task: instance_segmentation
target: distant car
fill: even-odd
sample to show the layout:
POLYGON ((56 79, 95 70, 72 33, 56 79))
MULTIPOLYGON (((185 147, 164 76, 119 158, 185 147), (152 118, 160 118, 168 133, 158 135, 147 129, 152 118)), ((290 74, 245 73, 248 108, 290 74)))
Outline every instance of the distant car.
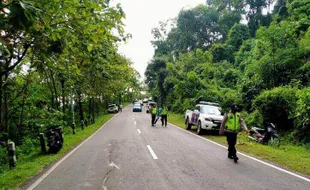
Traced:
POLYGON ((140 103, 135 103, 133 107, 133 112, 142 112, 142 107, 140 103))
POLYGON ((146 112, 146 113, 150 113, 152 108, 153 108, 154 105, 158 105, 156 104, 158 103, 149 101, 147 105, 146 112))
POLYGON ((108 113, 118 113, 119 109, 117 105, 115 104, 110 104, 108 107, 108 113))
POLYGON ((143 101, 143 103, 148 103, 148 99, 146 98, 144 98, 143 101))

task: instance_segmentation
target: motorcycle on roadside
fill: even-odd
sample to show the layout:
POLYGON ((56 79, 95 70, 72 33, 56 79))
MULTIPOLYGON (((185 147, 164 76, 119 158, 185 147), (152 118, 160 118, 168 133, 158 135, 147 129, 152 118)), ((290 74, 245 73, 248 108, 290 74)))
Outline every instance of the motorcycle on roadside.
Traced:
POLYGON ((62 129, 60 126, 51 126, 46 130, 47 144, 48 148, 49 146, 49 152, 54 153, 56 153, 62 148, 64 140, 63 138, 62 129))
POLYGON ((279 147, 280 145, 280 138, 278 134, 277 133, 275 125, 272 123, 268 123, 267 127, 265 129, 254 127, 249 131, 249 137, 248 135, 249 140, 253 140, 260 143, 264 145, 269 145, 273 147, 279 147))

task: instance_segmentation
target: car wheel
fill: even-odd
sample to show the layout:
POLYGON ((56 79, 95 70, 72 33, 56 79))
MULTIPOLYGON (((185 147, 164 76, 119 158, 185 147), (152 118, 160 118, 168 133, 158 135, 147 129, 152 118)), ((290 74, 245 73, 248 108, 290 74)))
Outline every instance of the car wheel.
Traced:
POLYGON ((189 123, 189 119, 187 117, 186 122, 186 130, 191 130, 191 124, 189 123))
POLYGON ((201 126, 201 122, 199 121, 197 129, 197 134, 200 135, 203 133, 203 130, 201 126))

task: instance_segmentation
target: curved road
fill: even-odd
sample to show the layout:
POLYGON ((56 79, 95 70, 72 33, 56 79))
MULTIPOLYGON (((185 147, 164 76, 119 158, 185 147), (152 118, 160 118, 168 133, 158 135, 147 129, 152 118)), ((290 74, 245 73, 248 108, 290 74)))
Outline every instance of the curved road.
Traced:
POLYGON ((221 147, 196 136, 185 132, 175 127, 170 126, 163 128, 159 121, 155 127, 151 127, 150 122, 150 115, 145 113, 144 109, 142 113, 133 113, 130 105, 111 120, 92 137, 83 144, 48 174, 40 178, 40 183, 24 185, 23 189, 49 190, 47 189, 74 190, 84 189, 87 190, 151 190, 175 189, 182 190, 223 189, 232 190, 236 189, 255 190, 253 189, 288 190, 310 190, 310 180, 299 178, 266 165, 244 156, 240 155, 238 164, 227 158, 227 150, 221 147))

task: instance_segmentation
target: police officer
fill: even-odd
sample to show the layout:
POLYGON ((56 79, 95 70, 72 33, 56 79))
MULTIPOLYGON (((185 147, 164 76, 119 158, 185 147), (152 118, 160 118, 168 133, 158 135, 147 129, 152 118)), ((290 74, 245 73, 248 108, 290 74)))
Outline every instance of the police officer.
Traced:
POLYGON ((242 118, 241 119, 240 114, 238 111, 238 106, 235 104, 233 104, 229 113, 225 115, 219 131, 220 135, 225 135, 227 140, 228 146, 228 158, 230 159, 234 159, 234 162, 237 163, 238 159, 236 152, 235 146, 237 141, 237 135, 240 130, 241 130, 240 126, 243 127, 241 128, 247 132, 248 132, 247 126, 246 125, 242 118))
POLYGON ((155 119, 157 114, 157 108, 156 103, 151 110, 151 116, 152 120, 151 118, 152 125, 153 127, 155 123, 155 119))
POLYGON ((166 125, 164 126, 167 127, 167 114, 168 110, 167 107, 163 106, 162 114, 161 118, 162 122, 162 126, 166 125))

